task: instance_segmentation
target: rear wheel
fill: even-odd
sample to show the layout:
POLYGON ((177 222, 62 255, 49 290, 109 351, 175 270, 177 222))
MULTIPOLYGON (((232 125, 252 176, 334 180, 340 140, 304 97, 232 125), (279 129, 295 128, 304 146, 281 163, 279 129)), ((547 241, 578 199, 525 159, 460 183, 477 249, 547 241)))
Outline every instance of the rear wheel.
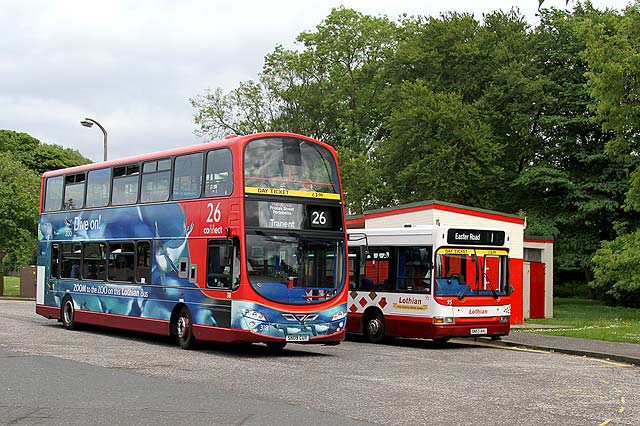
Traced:
POLYGON ((379 343, 384 339, 385 335, 385 322, 383 317, 381 313, 377 312, 373 312, 365 318, 364 329, 364 334, 367 340, 372 343, 379 343))
POLYGON ((183 307, 180 312, 176 321, 176 334, 180 347, 184 349, 190 349, 194 348, 195 344, 195 338, 193 332, 191 317, 189 310, 185 307, 183 307))
POLYGON ((71 296, 66 296, 63 300, 61 306, 61 320, 63 325, 65 329, 69 330, 73 330, 76 326, 75 319, 75 310, 74 303, 71 296))

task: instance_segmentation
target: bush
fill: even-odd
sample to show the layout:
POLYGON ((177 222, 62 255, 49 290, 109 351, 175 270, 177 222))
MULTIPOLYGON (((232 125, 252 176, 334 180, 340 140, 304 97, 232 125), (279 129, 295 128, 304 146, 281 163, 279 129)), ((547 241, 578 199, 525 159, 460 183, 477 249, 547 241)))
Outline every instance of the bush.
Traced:
POLYGON ((601 248, 596 252, 593 258, 594 270, 594 279, 589 285, 600 295, 604 295, 604 301, 611 304, 629 307, 640 307, 640 229, 632 233, 619 236, 615 240, 602 242, 601 248))
POLYGON ((570 298, 589 299, 593 298, 591 288, 586 281, 570 281, 568 282, 562 282, 554 283, 553 292, 554 297, 563 298, 570 298))

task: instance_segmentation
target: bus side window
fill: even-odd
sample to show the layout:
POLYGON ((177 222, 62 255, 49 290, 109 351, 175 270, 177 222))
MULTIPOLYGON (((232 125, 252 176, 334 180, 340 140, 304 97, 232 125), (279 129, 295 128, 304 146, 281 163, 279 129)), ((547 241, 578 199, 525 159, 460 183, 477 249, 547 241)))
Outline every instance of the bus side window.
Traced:
POLYGON ((229 195, 233 192, 233 182, 232 163, 231 152, 227 149, 218 149, 220 150, 210 151, 207 155, 204 197, 224 196, 229 195))
POLYGON ((101 169, 89 171, 87 178, 86 198, 85 207, 89 208, 92 207, 103 207, 108 205, 111 186, 111 168, 104 168, 106 169, 101 169))
POLYGON ((199 198, 201 194, 202 183, 203 153, 200 152, 176 157, 173 179, 173 185, 172 200, 179 200, 199 198))
POLYGON ((46 212, 60 210, 62 206, 64 185, 63 178, 64 180, 64 176, 57 176, 57 177, 46 178, 45 190, 45 194, 44 211, 46 212))
POLYGON ((51 252, 50 275, 51 278, 59 278, 60 274, 59 268, 60 262, 59 256, 60 252, 60 248, 59 244, 51 244, 51 252))
POLYGON ((171 175, 171 159, 163 159, 150 161, 143 163, 142 172, 142 178, 140 198, 141 203, 164 201, 168 201, 171 175))
POLYGON ((399 290, 418 291, 430 291, 430 286, 431 269, 430 262, 430 249, 425 247, 402 247, 398 249, 398 260, 397 283, 399 290))
POLYGON ((81 244, 77 243, 62 243, 61 246, 60 278, 67 278, 80 279, 80 263, 82 252, 81 244))
POLYGON ((106 276, 106 268, 105 264, 106 256, 106 245, 104 242, 100 243, 95 243, 84 243, 83 248, 82 278, 85 279, 105 281, 106 276))
POLYGON ((360 269, 359 266, 360 262, 359 253, 359 248, 354 247, 350 247, 348 256, 349 262, 349 267, 348 271, 349 277, 349 289, 356 289, 356 283, 358 282, 360 269))
POLYGON ((231 240, 224 239, 220 240, 209 240, 207 251, 207 271, 206 288, 216 288, 227 289, 231 288, 233 282, 236 275, 239 277, 239 261, 234 266, 235 250, 235 245, 231 245, 231 240))
POLYGON ((110 281, 133 282, 134 276, 134 243, 117 243, 109 243, 108 270, 108 277, 110 281))
POLYGON ((65 176, 64 209, 67 210, 78 209, 83 208, 85 193, 85 173, 78 173, 65 176))
POLYGON ((138 241, 136 244, 136 282, 144 284, 151 284, 151 245, 149 241, 138 241))
POLYGON ((393 290, 393 279, 396 275, 390 276, 390 267, 393 263, 392 254, 392 249, 389 247, 370 247, 367 256, 365 268, 365 274, 360 276, 360 289, 393 290))
POLYGON ((120 205, 133 204, 137 203, 140 173, 140 168, 138 164, 130 164, 130 165, 114 167, 113 170, 113 179, 111 201, 112 205, 120 205))

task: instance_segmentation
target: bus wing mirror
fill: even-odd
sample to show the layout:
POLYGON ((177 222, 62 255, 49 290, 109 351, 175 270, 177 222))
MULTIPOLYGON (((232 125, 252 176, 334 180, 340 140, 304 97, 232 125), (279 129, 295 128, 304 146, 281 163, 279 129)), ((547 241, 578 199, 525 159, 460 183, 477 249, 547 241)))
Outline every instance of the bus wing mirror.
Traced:
POLYGON ((224 248, 225 251, 224 252, 225 257, 231 261, 233 260, 234 253, 233 252, 233 241, 229 239, 229 240, 226 241, 224 248))
POLYGON ((508 287, 507 291, 507 295, 510 295, 515 292, 515 290, 514 286, 510 284, 508 287))

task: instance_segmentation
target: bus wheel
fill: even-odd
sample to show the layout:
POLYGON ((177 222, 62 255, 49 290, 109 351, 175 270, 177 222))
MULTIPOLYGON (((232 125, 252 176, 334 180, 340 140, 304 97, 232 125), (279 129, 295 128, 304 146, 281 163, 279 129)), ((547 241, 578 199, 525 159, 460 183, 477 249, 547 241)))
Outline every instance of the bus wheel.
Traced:
POLYGON ((366 317, 364 328, 364 334, 367 340, 372 343, 378 343, 382 341, 385 336, 385 324, 383 316, 378 312, 374 312, 366 317))
POLYGON ((192 349, 195 345, 195 339, 193 333, 191 317, 189 310, 185 307, 183 307, 180 312, 176 321, 176 334, 180 347, 184 349, 192 349))
POLYGON ((268 349, 272 352, 278 352, 282 350, 283 350, 287 343, 286 341, 274 341, 270 342, 266 342, 266 345, 268 349))
POLYGON ((75 314, 75 310, 73 301, 71 296, 66 296, 63 300, 61 306, 61 320, 65 329, 69 330, 73 330, 76 326, 75 319, 74 320, 75 314))

